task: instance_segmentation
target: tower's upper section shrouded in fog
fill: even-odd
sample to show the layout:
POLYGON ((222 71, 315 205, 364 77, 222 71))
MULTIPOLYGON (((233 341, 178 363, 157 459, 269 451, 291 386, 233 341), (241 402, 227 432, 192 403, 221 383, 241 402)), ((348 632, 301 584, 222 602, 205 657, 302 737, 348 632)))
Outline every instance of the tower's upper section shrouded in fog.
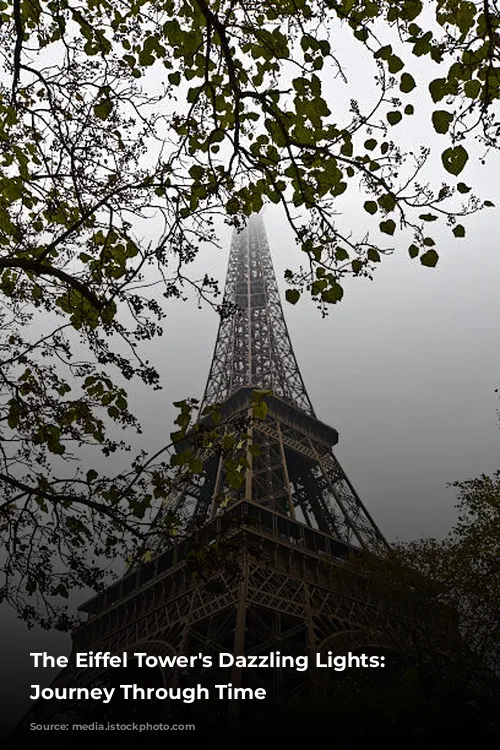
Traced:
POLYGON ((203 401, 203 405, 223 402, 240 388, 248 386, 272 390, 273 394, 294 405, 312 416, 314 411, 305 388, 294 354, 281 306, 279 293, 263 222, 259 215, 250 218, 247 226, 243 231, 234 233, 230 253, 224 297, 225 302, 232 306, 236 305, 239 310, 221 321, 208 381, 203 401))

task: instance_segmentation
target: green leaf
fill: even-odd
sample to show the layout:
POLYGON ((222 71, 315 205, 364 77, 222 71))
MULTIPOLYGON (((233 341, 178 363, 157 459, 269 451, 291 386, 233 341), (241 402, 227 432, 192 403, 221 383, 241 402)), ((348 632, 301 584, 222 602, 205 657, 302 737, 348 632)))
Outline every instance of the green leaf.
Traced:
POLYGON ((422 11, 423 6, 421 0, 404 0, 401 7, 398 9, 401 19, 408 21, 413 21, 422 11))
POLYGON ((391 45, 387 45, 380 48, 374 53, 373 58, 378 59, 389 60, 392 54, 392 47, 391 45))
POLYGON ((373 214, 372 215, 376 213, 378 209, 377 203, 374 201, 366 201, 364 204, 364 208, 368 213, 373 214))
POLYGON ((353 145, 350 136, 346 136, 346 138, 341 148, 341 154, 347 157, 351 157, 353 153, 353 145))
POLYGON ((448 148, 442 153, 441 157, 444 168, 450 173, 457 176, 464 168, 468 160, 468 154, 464 147, 460 145, 448 148))
POLYGON ((406 72, 402 74, 399 89, 404 93, 409 93, 415 88, 416 84, 413 76, 406 72))
POLYGON ((471 188, 464 183, 460 181, 457 185, 457 189, 459 193, 465 194, 469 192, 470 192, 471 188))
POLYGON ((401 112, 397 111, 394 110, 387 113, 386 117, 390 125, 393 126, 400 122, 402 118, 402 116, 401 112))
POLYGON ((411 104, 407 104, 404 109, 404 114, 409 115, 413 115, 414 113, 414 106, 411 104))
POLYGON ((22 180, 18 178, 2 180, 2 193, 9 201, 13 202, 20 199, 24 193, 22 180))
POLYGON ((179 72, 178 71, 168 75, 168 79, 171 84, 177 86, 179 85, 181 77, 179 72))
POLYGON ((430 249, 423 254, 420 258, 420 262, 427 267, 435 267, 437 263, 439 258, 437 253, 434 249, 430 249))
POLYGON ((390 73, 395 74, 399 72, 404 66, 403 61, 396 55, 392 54, 388 60, 388 66, 390 73))
POLYGON ((297 303, 300 297, 300 293, 298 290, 294 289, 287 289, 285 295, 286 300, 290 303, 294 305, 297 303))
POLYGON ((440 79, 436 79, 431 82, 429 86, 429 90, 432 98, 435 103, 443 99, 447 92, 447 80, 444 78, 440 79))
POLYGON ((390 194, 386 194, 381 196, 378 200, 379 205, 388 213, 394 209, 396 205, 396 200, 394 196, 390 194))
POLYGON ((229 215, 232 215, 237 214, 240 208, 240 203, 236 197, 232 197, 227 201, 226 206, 226 210, 229 215))
POLYGON ((454 236, 458 238, 462 238, 465 237, 465 229, 462 224, 461 226, 460 224, 454 227, 453 232, 454 236))
POLYGON ((464 92, 467 97, 473 99, 477 98, 481 90, 481 84, 479 80, 475 79, 469 80, 464 84, 464 92))
POLYGON ((419 218, 426 222, 432 222, 437 220, 439 218, 435 215, 431 214, 421 214, 423 215, 419 215, 419 218))
POLYGON ((437 133, 444 134, 448 131, 450 125, 453 120, 453 115, 447 111, 441 110, 435 110, 432 115, 432 122, 435 129, 437 133))
POLYGON ((252 404, 252 414, 255 419, 262 420, 266 418, 268 411, 268 405, 264 401, 260 401, 262 402, 252 404))
POLYGON ((227 482, 230 487, 234 489, 239 489, 243 483, 245 478, 243 475, 234 470, 232 471, 228 471, 226 476, 227 482))
POLYGON ((365 141, 364 145, 367 150, 372 150, 376 147, 377 143, 378 142, 374 139, 372 138, 365 141))
POLYGON ((338 302, 342 299, 344 293, 342 287, 335 281, 331 283, 330 287, 323 292, 321 296, 321 300, 329 304, 334 304, 338 302))
POLYGON ((107 119, 113 110, 113 106, 112 102, 108 99, 104 99, 94 106, 94 111, 95 115, 103 121, 107 119))
POLYGON ((390 219, 388 219, 388 220, 380 222, 379 227, 381 232, 391 235, 393 235, 396 227, 394 220, 390 219))
POLYGON ((319 294, 325 289, 328 284, 328 282, 326 279, 322 278, 323 279, 318 279, 313 282, 311 288, 311 292, 313 296, 315 296, 319 294))
POLYGON ((380 262, 380 255, 376 248, 370 247, 368 250, 367 255, 368 259, 373 262, 380 262))
POLYGON ((189 464, 189 468, 192 474, 199 474, 203 473, 203 463, 201 459, 193 456, 189 464))
POLYGON ((411 244, 408 249, 409 254, 412 259, 418 256, 419 252, 419 248, 415 244, 411 244))
POLYGON ((21 411, 18 403, 14 398, 9 401, 10 408, 8 416, 8 424, 11 429, 15 429, 18 426, 21 414, 21 411))
POLYGON ((173 443, 179 442, 181 440, 185 437, 185 431, 183 430, 179 430, 174 432, 170 433, 170 437, 173 443))

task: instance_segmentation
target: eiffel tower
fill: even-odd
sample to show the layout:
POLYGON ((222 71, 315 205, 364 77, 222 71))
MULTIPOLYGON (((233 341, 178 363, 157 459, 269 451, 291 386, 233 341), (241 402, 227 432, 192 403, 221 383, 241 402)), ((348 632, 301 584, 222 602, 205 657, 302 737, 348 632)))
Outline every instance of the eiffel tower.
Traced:
MULTIPOLYGON (((66 668, 55 681, 56 686, 132 683, 171 686, 227 684, 265 690, 266 700, 201 700, 187 706, 176 701, 128 701, 121 706, 129 718, 142 710, 141 719, 168 720, 174 703, 177 721, 193 714, 198 725, 207 729, 263 721, 276 707, 308 690, 310 671, 217 666, 219 653, 249 656, 276 654, 296 656, 382 646, 389 624, 375 615, 377 608, 368 586, 346 571, 349 559, 363 549, 378 552, 388 545, 332 451, 338 440, 338 432, 317 418, 303 382, 288 333, 262 217, 252 216, 244 230, 233 234, 223 299, 237 311, 222 318, 201 408, 214 403, 221 404, 225 423, 250 409, 254 390, 269 391, 266 418, 252 422, 251 439, 257 450, 249 454, 243 482, 237 489, 228 482, 222 455, 205 451, 203 479, 184 488, 172 501, 175 512, 197 522, 197 545, 225 539, 231 563, 212 571, 209 584, 192 575, 189 537, 177 544, 163 542, 153 558, 80 607, 88 619, 73 635, 73 652, 145 653, 158 657, 207 655, 213 658, 213 668, 205 668, 199 658, 188 668, 129 669, 126 680, 120 670, 66 668)), ((63 711, 65 719, 78 717, 81 705, 63 711)), ((108 719, 116 720, 116 704, 108 706, 108 719)), ((94 721, 106 718, 93 706, 91 715, 94 721)))

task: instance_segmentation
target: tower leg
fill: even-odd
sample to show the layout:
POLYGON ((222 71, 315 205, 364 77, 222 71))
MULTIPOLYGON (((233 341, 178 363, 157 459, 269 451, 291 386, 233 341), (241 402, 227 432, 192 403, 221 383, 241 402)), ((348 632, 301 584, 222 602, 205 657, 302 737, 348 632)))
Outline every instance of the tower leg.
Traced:
MULTIPOLYGON (((245 647, 245 633, 247 602, 248 580, 248 562, 247 555, 245 555, 242 571, 242 579, 240 583, 237 607, 235 634, 233 653, 235 657, 243 655, 245 647)), ((239 701, 229 701, 228 708, 228 724, 230 728, 234 727, 238 724, 240 716, 240 705, 239 701)), ((242 683, 242 669, 233 665, 231 679, 233 687, 241 687, 242 683)))

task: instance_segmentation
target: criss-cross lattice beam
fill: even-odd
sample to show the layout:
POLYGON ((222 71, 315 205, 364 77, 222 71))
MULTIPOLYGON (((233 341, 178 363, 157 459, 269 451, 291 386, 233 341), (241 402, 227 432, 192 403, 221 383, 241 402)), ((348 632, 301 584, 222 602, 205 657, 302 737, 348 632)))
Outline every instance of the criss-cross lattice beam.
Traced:
POLYGON ((231 246, 224 297, 228 305, 237 307, 237 311, 221 320, 216 344, 202 406, 223 402, 241 387, 250 386, 272 390, 274 394, 294 404, 306 413, 313 415, 314 411, 306 391, 293 350, 284 317, 264 226, 260 216, 252 216, 244 230, 234 234, 231 246))

